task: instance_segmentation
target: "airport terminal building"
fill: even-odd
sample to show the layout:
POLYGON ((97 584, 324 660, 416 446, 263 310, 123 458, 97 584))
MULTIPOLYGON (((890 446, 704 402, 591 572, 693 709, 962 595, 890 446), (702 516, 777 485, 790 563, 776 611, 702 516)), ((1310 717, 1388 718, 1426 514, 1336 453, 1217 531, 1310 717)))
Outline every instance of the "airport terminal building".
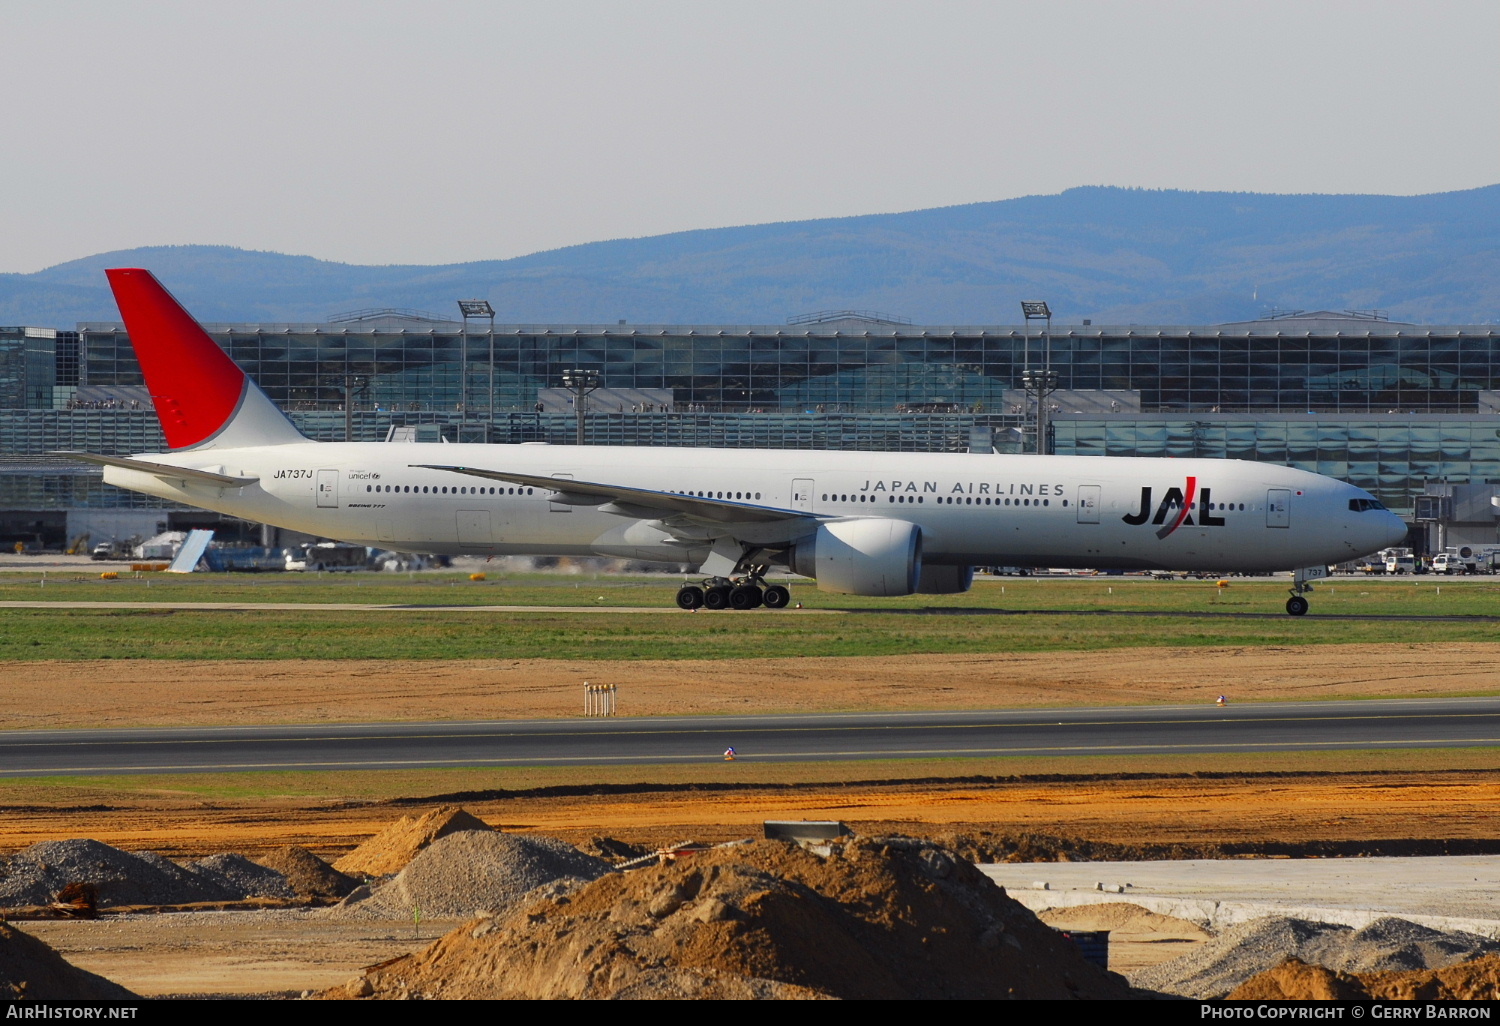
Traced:
MULTIPOLYGON (((1410 519, 1439 522, 1468 541, 1500 541, 1491 507, 1468 501, 1500 477, 1500 327, 1417 326, 1362 312, 1296 312, 1243 323, 1202 326, 924 326, 865 311, 830 311, 771 326, 515 325, 445 319, 416 311, 364 309, 315 324, 209 324, 204 327, 312 438, 575 443, 579 426, 570 385, 589 377, 584 432, 587 443, 953 452, 1035 451, 1034 421, 1022 380, 1027 368, 1049 363, 1059 379, 1049 403, 1048 447, 1057 454, 1230 457, 1289 465, 1352 481, 1410 519), (1454 522, 1454 495, 1466 510, 1473 521, 1454 522)), ((104 486, 97 470, 44 455, 65 448, 121 455, 165 446, 124 329, 117 323, 81 323, 74 330, 0 327, 0 543, 55 547, 85 531, 114 538, 213 522, 219 517, 104 486)))

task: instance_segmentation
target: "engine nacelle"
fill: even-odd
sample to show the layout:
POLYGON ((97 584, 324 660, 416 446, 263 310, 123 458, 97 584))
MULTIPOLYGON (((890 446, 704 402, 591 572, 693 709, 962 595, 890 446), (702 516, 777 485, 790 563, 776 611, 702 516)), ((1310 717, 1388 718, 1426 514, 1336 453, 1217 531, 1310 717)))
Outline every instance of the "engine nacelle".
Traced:
POLYGON ((921 530, 913 523, 897 520, 872 518, 822 524, 811 539, 794 545, 789 562, 795 573, 815 578, 820 591, 870 596, 895 596, 911 594, 916 590, 921 566, 921 530))
POLYGON ((972 566, 937 565, 923 563, 920 568, 919 584, 916 592, 922 594, 954 594, 968 592, 972 585, 974 570, 972 566))

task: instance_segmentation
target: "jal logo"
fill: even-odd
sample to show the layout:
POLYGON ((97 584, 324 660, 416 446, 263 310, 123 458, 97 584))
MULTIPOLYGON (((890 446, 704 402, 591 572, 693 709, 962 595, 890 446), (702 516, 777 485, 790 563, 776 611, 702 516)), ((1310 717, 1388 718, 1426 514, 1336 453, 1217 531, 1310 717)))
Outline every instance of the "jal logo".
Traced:
POLYGON ((1197 525, 1207 527, 1222 526, 1226 519, 1212 515, 1211 489, 1206 487, 1199 489, 1196 477, 1188 476, 1183 490, 1174 486, 1167 489, 1153 512, 1152 502, 1153 490, 1149 485, 1141 488, 1140 508, 1136 512, 1122 517, 1123 521, 1136 527, 1151 522, 1161 528, 1156 533, 1159 539, 1165 539, 1185 524, 1193 527, 1193 508, 1196 501, 1199 505, 1197 525))

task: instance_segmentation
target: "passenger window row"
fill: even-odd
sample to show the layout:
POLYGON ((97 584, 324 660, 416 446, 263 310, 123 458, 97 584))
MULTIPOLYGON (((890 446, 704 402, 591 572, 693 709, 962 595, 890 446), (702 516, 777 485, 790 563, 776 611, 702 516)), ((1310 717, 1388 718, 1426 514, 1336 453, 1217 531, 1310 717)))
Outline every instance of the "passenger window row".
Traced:
POLYGON ((493 495, 515 495, 520 494, 529 495, 533 494, 533 488, 501 487, 468 487, 389 485, 367 485, 366 492, 416 494, 493 495))
MULTIPOLYGON (((1050 506, 1050 499, 1011 498, 958 496, 935 496, 935 503, 952 505, 1017 506, 1050 506)), ((877 501, 875 496, 823 493, 821 499, 825 502, 856 502, 877 501)), ((925 503, 925 497, 920 495, 911 496, 899 495, 887 495, 887 503, 925 503)), ((1069 505, 1068 500, 1064 499, 1060 504, 1065 507, 1069 505)))

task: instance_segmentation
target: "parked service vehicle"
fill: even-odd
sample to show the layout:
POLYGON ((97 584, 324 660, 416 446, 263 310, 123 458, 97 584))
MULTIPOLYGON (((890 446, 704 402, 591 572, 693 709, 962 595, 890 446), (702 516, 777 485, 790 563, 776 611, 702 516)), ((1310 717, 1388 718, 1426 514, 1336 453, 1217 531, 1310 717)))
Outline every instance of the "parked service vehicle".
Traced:
POLYGON ((1416 572, 1416 559, 1410 552, 1403 554, 1387 556, 1385 568, 1387 574, 1404 574, 1416 572))
POLYGON ((1432 572, 1446 574, 1491 574, 1496 572, 1497 555, 1500 555, 1500 546, 1464 546, 1448 549, 1434 557, 1432 564, 1432 572))
POLYGON ((290 571, 354 571, 367 569, 368 554, 365 547, 332 542, 307 543, 285 551, 285 570, 290 571))

